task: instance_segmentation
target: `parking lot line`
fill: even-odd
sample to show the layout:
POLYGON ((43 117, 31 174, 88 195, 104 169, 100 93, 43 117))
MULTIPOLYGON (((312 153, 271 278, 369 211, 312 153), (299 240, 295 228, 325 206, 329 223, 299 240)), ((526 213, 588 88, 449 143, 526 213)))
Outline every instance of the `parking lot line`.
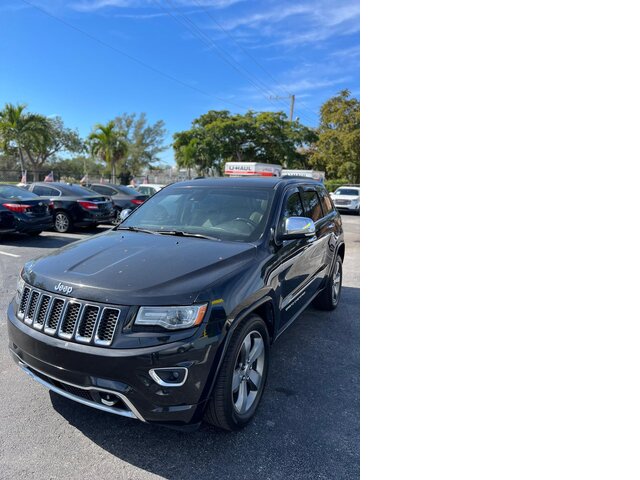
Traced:
POLYGON ((10 253, 6 252, 0 251, 0 254, 16 258, 20 258, 20 255, 10 253))

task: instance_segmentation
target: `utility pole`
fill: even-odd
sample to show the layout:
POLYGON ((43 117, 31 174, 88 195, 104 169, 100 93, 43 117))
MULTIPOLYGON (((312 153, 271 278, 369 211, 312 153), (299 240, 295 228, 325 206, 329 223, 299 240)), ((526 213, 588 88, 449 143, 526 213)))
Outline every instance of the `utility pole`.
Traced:
POLYGON ((269 98, 272 100, 283 100, 289 98, 290 100, 290 114, 289 112, 290 123, 293 123, 294 119, 293 114, 294 114, 295 94, 291 94, 286 97, 278 96, 270 96, 269 98))
POLYGON ((294 119, 293 115, 294 111, 295 95, 292 94, 290 97, 291 98, 290 113, 290 122, 293 123, 293 119, 294 119))

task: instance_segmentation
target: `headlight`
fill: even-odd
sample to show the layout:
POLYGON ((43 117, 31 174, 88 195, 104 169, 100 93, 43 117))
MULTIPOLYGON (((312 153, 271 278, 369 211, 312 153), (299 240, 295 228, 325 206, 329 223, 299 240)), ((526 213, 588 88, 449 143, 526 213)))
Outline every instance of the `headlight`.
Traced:
POLYGON ((20 304, 25 285, 25 284, 20 272, 20 275, 17 284, 16 303, 20 304))
POLYGON ((144 306, 139 309, 135 322, 136 325, 157 326, 172 330, 192 327, 200 324, 202 321, 206 312, 207 304, 199 305, 168 307, 150 307, 144 306))

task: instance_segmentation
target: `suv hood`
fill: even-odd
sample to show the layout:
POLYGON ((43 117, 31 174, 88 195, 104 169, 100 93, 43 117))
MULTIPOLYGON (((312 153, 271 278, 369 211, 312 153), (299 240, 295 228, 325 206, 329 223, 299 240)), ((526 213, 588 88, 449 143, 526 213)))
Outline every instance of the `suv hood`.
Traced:
POLYGON ((24 272, 24 281, 38 288, 60 295, 54 288, 60 283, 73 289, 68 296, 84 300, 121 305, 188 305, 194 302, 199 292, 214 283, 236 273, 256 256, 256 246, 246 243, 226 242, 195 238, 113 230, 64 247, 49 255, 27 263, 24 272))

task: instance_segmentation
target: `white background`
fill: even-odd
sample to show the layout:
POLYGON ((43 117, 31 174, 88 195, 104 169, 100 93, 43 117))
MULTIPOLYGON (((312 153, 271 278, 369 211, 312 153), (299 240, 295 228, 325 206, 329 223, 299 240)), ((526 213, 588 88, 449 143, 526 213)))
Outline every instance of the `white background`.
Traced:
POLYGON ((361 2, 362 14, 362 256, 362 478, 458 478, 462 479, 639 478, 640 472, 640 14, 637 2, 533 1, 361 2))

